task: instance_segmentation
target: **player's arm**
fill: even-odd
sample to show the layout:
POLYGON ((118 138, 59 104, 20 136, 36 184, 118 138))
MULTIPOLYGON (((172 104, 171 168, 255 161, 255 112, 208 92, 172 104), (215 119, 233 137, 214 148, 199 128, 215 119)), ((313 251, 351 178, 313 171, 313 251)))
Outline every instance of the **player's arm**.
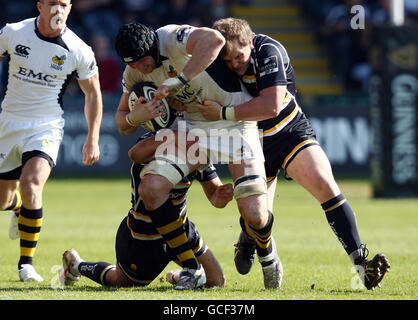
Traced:
POLYGON ((222 118, 230 120, 239 120, 260 121, 276 117, 280 112, 282 110, 283 102, 285 98, 287 86, 283 85, 276 86, 271 86, 260 91, 260 95, 254 98, 243 104, 231 107, 227 107, 223 110, 221 105, 214 101, 206 100, 201 104, 197 104, 197 106, 207 120, 218 120, 222 118))
POLYGON ((128 101, 128 93, 123 93, 121 97, 117 111, 115 115, 115 120, 118 127, 119 132, 124 135, 128 135, 134 133, 140 124, 158 116, 162 115, 164 112, 161 107, 161 102, 157 101, 149 101, 143 97, 139 97, 137 101, 134 104, 132 111, 129 110, 128 101))
POLYGON ((0 56, 0 63, 2 61, 4 57, 2 56, 0 56))
POLYGON ((186 152, 193 145, 198 142, 198 139, 193 140, 191 134, 189 134, 188 139, 182 144, 179 143, 179 136, 178 131, 175 130, 165 131, 164 130, 159 132, 154 136, 149 137, 138 142, 128 151, 128 155, 131 160, 135 163, 144 163, 149 161, 153 159, 157 155, 161 152, 165 151, 171 147, 175 146, 179 152, 183 152, 184 148, 186 148, 186 152))
MULTIPOLYGON (((197 257, 198 262, 203 266, 208 281, 204 284, 206 288, 217 287, 224 287, 226 284, 226 278, 224 273, 220 265, 212 251, 208 247, 205 252, 201 255, 197 257)), ((166 278, 168 282, 174 285, 179 281, 180 275, 181 270, 173 270, 168 272, 166 278)))
POLYGON ((186 52, 191 55, 191 57, 178 77, 166 79, 154 94, 156 98, 161 99, 175 94, 179 91, 196 76, 203 71, 215 60, 225 43, 225 40, 221 33, 210 28, 203 27, 197 28, 192 31, 187 40, 186 47, 186 52))
POLYGON ((225 40, 221 33, 211 28, 202 27, 194 30, 190 35, 187 41, 186 48, 187 53, 191 54, 191 58, 185 66, 183 70, 184 76, 190 81, 197 75, 205 70, 217 57, 220 51, 225 44, 225 40))
POLYGON ((115 119, 118 129, 119 133, 123 134, 121 135, 126 135, 131 134, 135 132, 137 128, 137 126, 130 125, 126 120, 126 116, 130 111, 128 105, 128 94, 126 93, 122 93, 118 107, 115 115, 115 119))
POLYGON ((243 104, 236 106, 233 108, 235 119, 240 120, 251 120, 260 121, 275 117, 279 114, 282 109, 283 103, 285 98, 287 86, 285 85, 279 85, 266 88, 260 91, 260 95, 254 98, 243 104))
POLYGON ((165 143, 169 143, 169 136, 165 139, 159 139, 154 136, 149 137, 138 142, 128 151, 128 155, 131 161, 138 164, 148 162, 153 159, 158 148, 165 143))
POLYGON ((100 129, 103 111, 103 106, 98 73, 89 78, 84 80, 78 80, 79 85, 85 96, 85 102, 84 111, 88 128, 88 132, 86 141, 83 147, 83 164, 88 165, 93 164, 99 160, 100 153, 99 144, 100 129))
POLYGON ((208 181, 201 182, 203 189, 208 199, 214 207, 218 208, 222 208, 226 206, 233 198, 233 189, 232 184, 223 184, 219 178, 219 177, 214 178, 208 181))

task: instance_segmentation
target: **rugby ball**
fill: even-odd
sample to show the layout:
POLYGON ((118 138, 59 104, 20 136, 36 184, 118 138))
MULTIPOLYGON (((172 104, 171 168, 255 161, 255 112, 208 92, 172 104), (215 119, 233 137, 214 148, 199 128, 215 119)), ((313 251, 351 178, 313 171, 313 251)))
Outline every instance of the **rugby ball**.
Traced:
MULTIPOLYGON (((162 99, 162 103, 163 107, 165 113, 162 115, 140 124, 144 128, 150 131, 155 132, 163 128, 169 128, 174 121, 176 117, 176 110, 170 107, 166 99, 162 99)), ((129 93, 128 100, 128 105, 130 110, 132 110, 134 104, 137 100, 141 96, 145 98, 149 101, 153 99, 155 92, 157 88, 152 82, 137 82, 131 89, 129 93)))

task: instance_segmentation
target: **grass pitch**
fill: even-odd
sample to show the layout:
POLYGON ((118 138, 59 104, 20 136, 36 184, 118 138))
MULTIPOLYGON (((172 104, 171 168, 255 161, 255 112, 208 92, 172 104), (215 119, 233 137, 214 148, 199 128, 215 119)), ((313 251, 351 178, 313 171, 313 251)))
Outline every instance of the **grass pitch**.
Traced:
POLYGON ((44 222, 34 261, 35 268, 45 279, 43 283, 23 283, 18 280, 17 263, 19 256, 19 241, 8 240, 9 215, 4 212, 0 218, 0 300, 226 300, 417 300, 418 258, 418 199, 371 199, 371 187, 367 181, 347 180, 339 181, 340 187, 356 212, 360 234, 370 251, 370 257, 381 251, 389 257, 392 268, 383 281, 383 287, 373 292, 364 289, 358 285, 358 279, 352 268, 350 260, 328 225, 325 216, 316 200, 294 182, 279 179, 275 203, 275 223, 273 232, 284 267, 285 274, 282 288, 278 291, 264 290, 261 267, 257 261, 249 274, 244 276, 238 274, 233 263, 233 246, 239 235, 238 211, 234 201, 223 209, 214 209, 206 199, 198 182, 194 183, 188 195, 188 215, 196 224, 205 241, 217 257, 227 277, 227 287, 220 289, 208 289, 189 292, 175 292, 164 279, 166 271, 177 267, 173 263, 147 288, 104 288, 84 277, 75 286, 62 290, 57 288, 57 270, 61 264, 61 254, 68 248, 76 248, 84 260, 115 262, 114 241, 116 230, 129 209, 130 201, 130 183, 127 179, 52 179, 47 183, 44 193, 44 222))

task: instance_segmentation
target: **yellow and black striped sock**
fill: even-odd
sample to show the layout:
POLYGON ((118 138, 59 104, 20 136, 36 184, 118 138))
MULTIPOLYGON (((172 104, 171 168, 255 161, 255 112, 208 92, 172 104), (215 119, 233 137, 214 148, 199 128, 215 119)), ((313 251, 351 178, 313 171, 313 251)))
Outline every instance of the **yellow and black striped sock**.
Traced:
POLYGON ((274 218, 272 213, 270 212, 269 211, 269 216, 267 224, 262 228, 261 229, 257 229, 249 225, 250 228, 254 231, 256 239, 256 245, 257 253, 259 257, 264 257, 271 253, 272 252, 271 239, 271 235, 274 218))
POLYGON ((43 217, 43 212, 42 208, 34 210, 26 209, 22 205, 18 221, 18 225, 20 238, 20 259, 18 265, 19 270, 22 264, 32 264, 32 259, 34 255, 39 237, 42 224, 43 217))
POLYGON ((173 251, 176 256, 183 267, 187 267, 191 269, 197 269, 199 265, 197 261, 190 245, 189 240, 185 231, 184 224, 188 216, 181 217, 180 209, 173 205, 171 199, 168 199, 164 204, 155 210, 143 212, 150 216, 153 223, 156 228, 168 245, 173 251))
POLYGON ((21 210, 22 202, 21 196, 19 191, 16 191, 15 195, 14 196, 13 201, 10 207, 6 208, 5 211, 10 211, 10 210, 15 212, 16 216, 18 216, 19 215, 21 210))

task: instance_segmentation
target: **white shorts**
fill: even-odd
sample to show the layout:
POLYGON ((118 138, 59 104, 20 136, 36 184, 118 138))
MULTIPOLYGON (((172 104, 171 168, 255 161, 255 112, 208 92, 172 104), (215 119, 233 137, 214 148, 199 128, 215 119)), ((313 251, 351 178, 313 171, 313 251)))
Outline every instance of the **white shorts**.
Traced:
POLYGON ((37 150, 46 154, 52 159, 55 165, 60 145, 63 138, 64 119, 60 118, 52 119, 41 119, 37 120, 16 118, 3 112, 0 116, 0 173, 8 172, 21 166, 22 164, 22 154, 29 151, 37 150))
MULTIPOLYGON (((178 122, 178 128, 179 132, 186 132, 186 138, 189 133, 199 138, 199 155, 207 155, 207 161, 213 164, 239 163, 243 160, 254 159, 264 162, 264 157, 258 128, 256 121, 230 121, 226 120, 212 121, 201 121, 188 119, 178 122)), ((204 164, 200 158, 199 163, 204 164)))

